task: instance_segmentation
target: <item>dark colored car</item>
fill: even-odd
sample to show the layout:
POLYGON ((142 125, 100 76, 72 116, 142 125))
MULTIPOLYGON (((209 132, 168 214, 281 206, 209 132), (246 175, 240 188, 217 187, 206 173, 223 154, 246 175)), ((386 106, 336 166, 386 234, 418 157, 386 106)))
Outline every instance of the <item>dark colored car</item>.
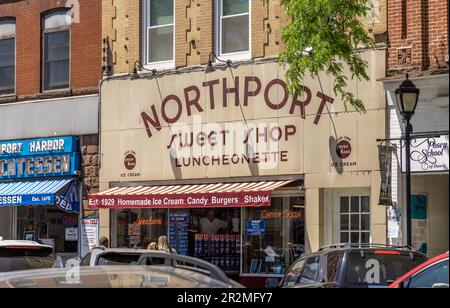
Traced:
MULTIPOLYGON (((290 268, 278 286, 285 288, 376 288, 389 286, 392 282, 418 265, 426 261, 426 256, 407 247, 401 247, 371 244, 339 244, 325 247, 316 252, 303 257, 297 260, 290 268)), ((272 287, 276 285, 276 281, 272 280, 267 280, 267 286, 272 287)))
POLYGON ((416 267, 395 281, 389 288, 449 288, 449 251, 433 258, 422 264, 416 267))

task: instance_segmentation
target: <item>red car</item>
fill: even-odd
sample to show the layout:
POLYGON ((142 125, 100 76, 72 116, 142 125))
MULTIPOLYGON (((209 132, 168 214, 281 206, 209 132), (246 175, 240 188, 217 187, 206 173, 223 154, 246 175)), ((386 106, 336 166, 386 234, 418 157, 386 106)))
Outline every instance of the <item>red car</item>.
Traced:
POLYGON ((446 252, 431 259, 416 267, 398 279, 388 287, 390 288, 449 288, 449 252, 446 252))

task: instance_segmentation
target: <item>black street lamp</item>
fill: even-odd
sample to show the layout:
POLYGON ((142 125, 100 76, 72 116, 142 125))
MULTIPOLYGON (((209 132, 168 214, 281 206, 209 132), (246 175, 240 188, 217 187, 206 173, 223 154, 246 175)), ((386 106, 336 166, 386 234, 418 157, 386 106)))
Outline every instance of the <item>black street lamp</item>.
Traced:
POLYGON ((410 150, 410 143, 412 130, 412 126, 410 122, 411 118, 414 114, 417 104, 420 91, 409 79, 408 73, 405 79, 395 91, 396 101, 398 109, 401 115, 406 122, 405 132, 406 158, 406 193, 407 229, 407 245, 412 247, 411 213, 411 185, 410 150))

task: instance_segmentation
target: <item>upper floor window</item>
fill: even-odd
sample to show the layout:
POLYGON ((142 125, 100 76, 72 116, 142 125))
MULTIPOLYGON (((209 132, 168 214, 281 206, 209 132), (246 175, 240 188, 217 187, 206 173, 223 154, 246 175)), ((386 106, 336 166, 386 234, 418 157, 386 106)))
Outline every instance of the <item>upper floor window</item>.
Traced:
POLYGON ((250 13, 251 4, 251 0, 216 0, 216 46, 218 54, 230 60, 239 60, 251 58, 250 40, 251 36, 251 17, 250 13))
POLYGON ((156 69, 172 68, 175 66, 174 59, 174 0, 144 0, 143 7, 144 16, 143 17, 144 24, 143 28, 145 32, 143 36, 144 40, 143 49, 144 60, 145 64, 156 69))
POLYGON ((5 95, 9 95, 14 94, 15 90, 15 42, 16 26, 15 19, 11 18, 6 19, 0 19, 0 96, 5 95))
POLYGON ((66 89, 69 88, 70 75, 70 33, 71 17, 70 10, 64 10, 60 11, 57 11, 46 14, 43 19, 43 75, 43 91, 62 89, 66 89))

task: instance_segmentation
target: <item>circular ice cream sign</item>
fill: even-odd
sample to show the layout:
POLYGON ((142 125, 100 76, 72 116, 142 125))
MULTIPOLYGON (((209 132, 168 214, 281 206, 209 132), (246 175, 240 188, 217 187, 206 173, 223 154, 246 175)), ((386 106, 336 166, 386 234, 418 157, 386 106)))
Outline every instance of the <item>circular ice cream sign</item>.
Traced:
POLYGON ((126 169, 129 170, 133 170, 135 168, 136 164, 136 158, 134 154, 132 153, 128 153, 125 155, 124 164, 126 169))
POLYGON ((351 145, 349 141, 345 139, 339 140, 336 146, 336 154, 337 154, 339 158, 343 159, 348 158, 351 154, 352 149, 351 145))

